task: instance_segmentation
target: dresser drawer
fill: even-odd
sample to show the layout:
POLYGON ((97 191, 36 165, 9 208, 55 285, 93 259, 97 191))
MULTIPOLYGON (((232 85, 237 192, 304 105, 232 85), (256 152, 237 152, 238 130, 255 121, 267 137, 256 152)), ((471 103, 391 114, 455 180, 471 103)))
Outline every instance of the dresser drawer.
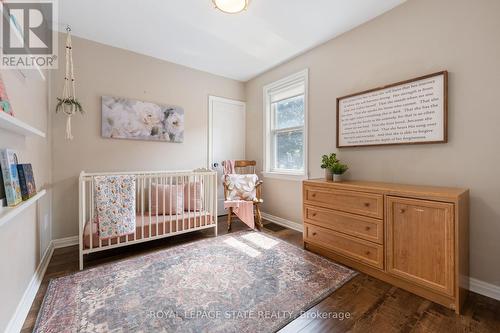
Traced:
POLYGON ((346 235, 324 228, 309 224, 305 224, 305 231, 304 233, 305 241, 319 245, 343 255, 362 262, 380 269, 383 269, 383 246, 346 235))
POLYGON ((380 244, 383 244, 383 220, 376 219, 328 209, 305 205, 304 212, 306 222, 360 238, 380 244))
POLYGON ((347 212, 376 218, 383 219, 383 196, 379 194, 341 190, 335 190, 327 188, 308 186, 304 186, 304 202, 308 204, 321 206, 347 212))

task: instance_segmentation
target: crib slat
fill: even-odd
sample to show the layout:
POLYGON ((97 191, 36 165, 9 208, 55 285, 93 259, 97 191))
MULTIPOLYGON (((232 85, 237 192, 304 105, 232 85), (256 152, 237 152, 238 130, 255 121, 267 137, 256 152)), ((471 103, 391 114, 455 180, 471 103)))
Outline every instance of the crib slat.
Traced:
MULTIPOLYGON (((83 222, 82 234, 78 236, 80 236, 82 244, 83 244, 84 238, 85 226, 87 222, 86 211, 87 213, 86 202, 87 204, 85 189, 86 191, 86 181, 83 181, 83 187, 82 191, 84 192, 82 198, 79 200, 81 200, 82 208, 82 224, 83 222)), ((92 193, 91 191, 88 192, 92 193)))
POLYGON ((211 221, 217 225, 217 220, 218 216, 217 207, 218 203, 217 198, 217 188, 218 184, 217 177, 215 174, 212 178, 212 184, 211 189, 212 195, 211 193, 213 203, 212 210, 212 215, 213 221, 211 221))
POLYGON ((141 238, 144 238, 145 234, 145 230, 144 211, 144 188, 145 178, 142 178, 141 181, 141 215, 142 225, 141 238))
MULTIPOLYGON (((185 230, 185 216, 184 209, 182 209, 182 230, 185 230)), ((183 190, 185 186, 185 177, 183 176, 181 177, 182 183, 181 188, 179 189, 183 190)))
POLYGON ((85 180, 81 172, 79 179, 79 236, 79 269, 82 270, 83 268, 83 261, 84 239, 84 233, 86 221, 85 214, 86 188, 85 180))
MULTIPOLYGON (((210 197, 208 210, 210 213, 210 218, 212 218, 213 215, 212 214, 214 207, 212 195, 212 190, 211 190, 213 185, 212 182, 212 177, 210 177, 210 197)), ((210 224, 213 223, 211 222, 213 221, 209 220, 210 224)))
MULTIPOLYGON (((90 217, 89 221, 90 229, 90 249, 94 248, 93 247, 93 236, 94 236, 93 232, 94 212, 94 195, 90 194, 90 217)), ((94 189, 94 177, 92 177, 91 180, 91 187, 93 191, 94 189)))
MULTIPOLYGON (((187 178, 188 182, 187 188, 188 196, 188 214, 187 212, 188 217, 187 219, 188 227, 186 228, 190 229, 191 225, 191 218, 190 220, 191 212, 191 177, 188 176, 187 178)), ((184 191, 184 195, 186 195, 186 191, 184 191)), ((186 188, 184 187, 183 187, 184 189, 186 188)), ((184 209, 185 211, 185 208, 184 209)))
MULTIPOLYGON (((173 221, 172 208, 172 185, 173 176, 170 176, 169 179, 170 184, 169 191, 170 192, 169 199, 170 203, 169 207, 169 213, 170 217, 169 228, 170 233, 172 233, 172 225, 173 221)), ((177 232, 177 229, 176 230, 177 232)))
POLYGON ((197 226, 197 213, 196 215, 197 207, 197 198, 196 194, 197 184, 197 176, 196 174, 193 176, 194 180, 193 190, 194 198, 193 217, 194 221, 193 222, 193 227, 196 228, 197 226))
POLYGON ((152 196, 152 190, 151 186, 152 178, 150 177, 148 177, 149 183, 149 187, 148 189, 149 193, 148 202, 149 208, 148 206, 149 214, 149 223, 148 238, 151 238, 152 234, 152 230, 151 226, 152 222, 152 204, 151 200, 152 196))
MULTIPOLYGON (((197 187, 196 179, 196 175, 195 175, 192 177, 193 181, 193 198, 194 204, 193 206, 189 208, 189 215, 188 220, 191 221, 192 218, 193 220, 193 228, 196 228, 196 185, 197 187)), ((191 188, 190 186, 189 193, 191 193, 191 188)), ((191 227, 191 222, 188 223, 190 223, 190 229, 191 227)))
POLYGON ((162 190, 163 188, 163 235, 166 234, 166 222, 165 209, 165 205, 166 201, 165 194, 167 182, 167 178, 166 177, 162 177, 162 181, 163 185, 162 190))
MULTIPOLYGON (((179 182, 179 177, 176 177, 176 188, 175 186, 176 192, 176 196, 175 198, 176 202, 176 206, 177 208, 178 198, 178 187, 180 180, 179 182)), ((177 210, 175 211, 176 217, 176 232, 178 232, 180 231, 179 224, 179 215, 177 211, 177 210)))
POLYGON ((214 178, 212 179, 213 183, 212 191, 213 201, 212 212, 214 220, 215 219, 217 219, 217 208, 218 203, 216 195, 217 195, 217 188, 218 182, 216 178, 214 178))
POLYGON ((159 225, 158 214, 159 207, 158 200, 158 193, 159 179, 157 175, 156 180, 156 234, 154 235, 158 236, 158 223, 159 225))
MULTIPOLYGON (((95 231, 98 235, 99 240, 99 244, 98 247, 101 248, 102 246, 102 241, 101 237, 99 237, 100 230, 99 229, 95 231)), ((91 204, 92 209, 94 209, 96 208, 95 199, 94 197, 92 200, 92 206, 91 204)), ((92 187, 93 189, 95 185, 95 181, 93 176, 92 178, 92 187)), ((92 221, 94 218, 94 213, 92 213, 92 221)), ((97 226, 98 228, 100 227, 98 226, 97 226)))
POLYGON ((205 216, 204 225, 208 224, 207 223, 207 212, 210 212, 210 208, 209 207, 208 202, 210 195, 209 191, 208 193, 209 186, 208 182, 210 177, 204 176, 203 193, 204 193, 203 204, 203 209, 205 216))
MULTIPOLYGON (((195 228, 201 226, 201 219, 198 203, 199 205, 198 196, 199 196, 201 200, 201 195, 202 194, 198 193, 198 187, 200 183, 200 179, 199 176, 195 175, 195 180, 194 193, 195 201, 194 212, 195 218, 195 228), (198 219, 197 217, 198 214, 198 219)), ((201 190, 201 186, 200 184, 200 188, 201 190)))
POLYGON ((207 203, 207 198, 208 198, 206 190, 207 182, 208 177, 204 176, 203 175, 202 191, 201 193, 203 194, 202 203, 202 209, 204 216, 203 223, 204 227, 207 223, 207 218, 206 214, 209 209, 207 203))
POLYGON ((197 199, 196 205, 198 216, 198 226, 201 227, 202 225, 202 215, 203 211, 202 210, 203 196, 202 192, 203 186, 203 178, 202 176, 198 176, 198 180, 199 188, 199 190, 197 185, 196 187, 195 194, 197 190, 198 192, 198 193, 196 197, 197 199), (199 201, 198 199, 199 197, 199 201))
MULTIPOLYGON (((206 192, 208 196, 207 201, 207 212, 210 214, 212 214, 212 205, 211 207, 212 194, 211 185, 212 187, 211 181, 212 183, 212 177, 207 177, 208 187, 207 192, 206 192)), ((211 224, 211 216, 213 215, 209 215, 208 218, 208 224, 211 224)))

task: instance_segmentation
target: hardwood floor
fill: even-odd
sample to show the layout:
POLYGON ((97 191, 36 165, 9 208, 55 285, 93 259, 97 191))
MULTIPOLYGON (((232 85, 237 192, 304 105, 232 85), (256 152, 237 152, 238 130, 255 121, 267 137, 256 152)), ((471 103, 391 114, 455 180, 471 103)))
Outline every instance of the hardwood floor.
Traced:
MULTIPOLYGON (((364 274, 360 274, 339 289, 281 330, 281 332, 403 332, 500 332, 500 302, 471 292, 465 306, 464 315, 458 317, 453 311, 364 274), (319 314, 330 318, 318 318, 319 314), (339 318, 344 313, 344 319, 339 318)), ((21 331, 23 333, 32 331, 50 279, 78 271, 78 246, 71 247, 56 249, 50 262, 40 288, 21 331)), ((85 267, 87 268, 114 261, 141 255, 187 242, 198 240, 205 237, 212 237, 212 231, 203 231, 112 250, 93 255, 86 260, 85 267)), ((302 233, 270 225, 264 231, 297 246, 302 246, 302 233)), ((219 221, 219 234, 226 233, 227 224, 223 218, 219 221)), ((233 223, 232 233, 246 228, 240 221, 233 223)))

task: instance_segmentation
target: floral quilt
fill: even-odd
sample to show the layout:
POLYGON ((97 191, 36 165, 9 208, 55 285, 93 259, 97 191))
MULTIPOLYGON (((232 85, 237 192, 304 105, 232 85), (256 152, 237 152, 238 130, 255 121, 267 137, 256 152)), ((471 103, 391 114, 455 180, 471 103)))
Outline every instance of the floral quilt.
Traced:
POLYGON ((99 236, 102 240, 114 237, 127 235, 135 232, 136 224, 136 216, 135 212, 136 208, 136 177, 132 175, 115 175, 113 176, 98 176, 94 177, 95 210, 96 214, 95 218, 98 224, 99 236))

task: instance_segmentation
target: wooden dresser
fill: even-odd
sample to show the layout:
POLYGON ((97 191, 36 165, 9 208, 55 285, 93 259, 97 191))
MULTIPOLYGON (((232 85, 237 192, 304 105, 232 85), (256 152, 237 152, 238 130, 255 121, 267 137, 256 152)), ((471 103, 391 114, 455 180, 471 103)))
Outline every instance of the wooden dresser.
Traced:
POLYGON ((385 183, 358 181, 348 181, 336 183, 323 180, 306 180, 303 187, 304 248, 322 255, 450 308, 460 313, 469 285, 468 279, 469 265, 468 221, 469 213, 468 209, 469 191, 465 189, 404 185, 385 183))

